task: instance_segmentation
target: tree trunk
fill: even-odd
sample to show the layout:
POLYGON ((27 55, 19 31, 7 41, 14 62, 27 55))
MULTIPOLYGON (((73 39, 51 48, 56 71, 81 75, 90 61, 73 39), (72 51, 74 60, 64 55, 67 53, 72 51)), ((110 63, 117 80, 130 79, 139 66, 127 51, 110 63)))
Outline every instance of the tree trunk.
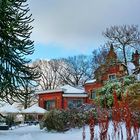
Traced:
POLYGON ((127 59, 126 54, 125 45, 123 45, 123 51, 124 61, 127 69, 127 73, 129 76, 129 73, 127 65, 127 59))
MULTIPOLYGON (((28 106, 28 95, 26 95, 25 98, 24 104, 24 108, 25 110, 28 106)), ((24 120, 25 122, 27 119, 27 115, 25 113, 24 120)))

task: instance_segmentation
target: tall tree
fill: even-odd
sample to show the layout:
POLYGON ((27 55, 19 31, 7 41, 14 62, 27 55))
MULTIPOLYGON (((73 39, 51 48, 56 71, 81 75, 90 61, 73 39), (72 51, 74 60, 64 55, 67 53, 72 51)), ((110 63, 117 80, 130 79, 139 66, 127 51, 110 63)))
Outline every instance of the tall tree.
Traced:
POLYGON ((82 85, 88 80, 92 78, 92 74, 93 70, 92 65, 92 61, 91 56, 79 55, 77 56, 69 57, 65 59, 62 60, 65 62, 65 66, 64 64, 61 72, 60 75, 63 82, 62 83, 68 84, 74 86, 82 85))
POLYGON ((38 60, 33 62, 33 66, 35 66, 37 71, 40 71, 38 72, 42 75, 40 77, 36 79, 37 84, 38 82, 38 87, 36 88, 44 90, 50 89, 54 89, 57 88, 61 85, 61 81, 59 73, 63 70, 61 69, 62 64, 60 60, 53 59, 48 61, 46 60, 38 60))
POLYGON ((129 49, 132 48, 136 49, 137 46, 140 45, 140 33, 138 29, 138 26, 136 25, 123 25, 121 26, 111 26, 109 29, 108 27, 104 33, 103 31, 103 35, 107 38, 109 42, 113 44, 113 46, 122 50, 123 54, 124 62, 127 67, 127 55, 126 51, 129 46, 129 49))
POLYGON ((30 60, 28 60, 25 56, 30 55, 34 52, 33 41, 30 40, 30 38, 32 27, 30 24, 33 20, 31 18, 32 15, 28 13, 29 9, 28 4, 26 4, 26 0, 4 0, 0 1, 0 98, 5 99, 5 98, 8 100, 21 95, 21 90, 23 90, 25 86, 25 84, 30 83, 32 84, 31 80, 32 80, 37 77, 37 73, 34 72, 33 68, 29 67, 30 60))
POLYGON ((92 60, 90 56, 78 55, 79 56, 75 56, 61 59, 53 59, 48 61, 44 60, 40 60, 33 62, 33 64, 41 74, 41 76, 37 79, 36 80, 39 86, 37 87, 45 90, 50 89, 54 89, 66 84, 74 86, 82 85, 88 80, 92 78, 92 60))
POLYGON ((33 105, 34 104, 35 104, 38 102, 37 99, 36 95, 37 96, 35 93, 35 88, 37 88, 29 84, 28 86, 28 83, 26 83, 24 89, 22 90, 20 94, 23 95, 19 98, 17 98, 16 102, 20 105, 25 109, 33 105))
POLYGON ((108 47, 104 46, 101 47, 97 49, 93 50, 92 55, 92 60, 93 70, 96 70, 100 65, 105 63, 106 57, 108 53, 108 47))

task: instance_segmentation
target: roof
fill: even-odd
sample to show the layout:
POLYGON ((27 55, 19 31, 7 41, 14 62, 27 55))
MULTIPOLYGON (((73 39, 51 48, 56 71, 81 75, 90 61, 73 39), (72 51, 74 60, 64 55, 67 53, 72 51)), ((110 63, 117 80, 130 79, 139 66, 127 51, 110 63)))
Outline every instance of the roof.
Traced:
POLYGON ((85 93, 86 94, 64 94, 61 96, 66 97, 87 97, 89 96, 85 93))
POLYGON ((94 80, 89 80, 84 83, 87 84, 88 84, 96 82, 96 79, 92 79, 94 80))
POLYGON ((60 88, 64 91, 64 95, 66 93, 67 94, 68 93, 72 93, 70 94, 75 93, 85 93, 85 90, 81 89, 68 85, 65 85, 60 88))
POLYGON ((78 88, 79 87, 74 87, 69 85, 65 85, 63 86, 59 89, 54 90, 50 90, 40 91, 36 92, 36 94, 45 94, 49 93, 62 92, 63 93, 63 97, 87 97, 87 95, 84 89, 78 88))
POLYGON ((59 92, 63 92, 63 90, 61 89, 51 89, 53 90, 48 90, 36 91, 36 94, 41 94, 50 93, 59 92))
POLYGON ((48 111, 46 111, 46 110, 36 105, 34 105, 22 111, 22 113, 28 113, 33 114, 31 113, 38 114, 43 114, 48 111))
POLYGON ((0 113, 19 113, 20 111, 16 108, 13 106, 9 104, 5 104, 4 106, 0 108, 0 113))

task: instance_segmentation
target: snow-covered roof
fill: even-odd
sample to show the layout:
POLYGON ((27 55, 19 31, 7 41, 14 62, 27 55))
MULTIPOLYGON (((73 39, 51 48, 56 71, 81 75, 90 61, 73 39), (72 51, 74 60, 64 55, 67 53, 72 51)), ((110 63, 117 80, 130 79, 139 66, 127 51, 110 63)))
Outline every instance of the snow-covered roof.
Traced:
POLYGON ((69 94, 77 93, 75 94, 81 93, 79 94, 84 93, 85 93, 85 90, 80 89, 75 87, 73 87, 69 85, 65 85, 60 88, 64 91, 64 95, 66 92, 66 94, 71 93, 69 94))
POLYGON ((13 106, 9 104, 5 104, 4 106, 0 108, 0 113, 10 113, 8 114, 13 113, 20 113, 20 111, 16 108, 13 106))
POLYGON ((86 94, 64 94, 61 96, 66 97, 87 97, 89 96, 85 93, 86 94))
POLYGON ((96 82, 96 79, 92 79, 94 80, 89 80, 84 83, 87 84, 88 84, 96 82))
POLYGON ((65 96, 70 97, 80 97, 78 96, 83 97, 87 97, 85 90, 81 88, 75 87, 69 85, 65 85, 61 87, 60 88, 60 89, 53 90, 49 90, 41 91, 36 92, 36 94, 43 94, 52 93, 59 92, 63 92, 63 97, 67 97, 65 96))
POLYGON ((22 111, 22 113, 28 113, 33 114, 31 113, 38 114, 43 114, 48 111, 46 111, 46 110, 36 105, 34 105, 22 111))
POLYGON ((61 89, 54 89, 52 90, 46 90, 40 91, 36 91, 36 94, 40 94, 49 93, 59 92, 63 92, 63 90, 61 89))
POLYGON ((127 67, 130 75, 133 74, 135 67, 135 65, 131 62, 127 62, 127 67))

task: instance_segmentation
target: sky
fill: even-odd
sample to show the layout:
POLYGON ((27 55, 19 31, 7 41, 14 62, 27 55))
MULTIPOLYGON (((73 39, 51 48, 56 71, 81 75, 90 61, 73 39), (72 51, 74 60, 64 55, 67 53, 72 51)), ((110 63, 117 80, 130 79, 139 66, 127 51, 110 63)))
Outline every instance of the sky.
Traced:
POLYGON ((32 17, 36 20, 31 24, 34 28, 32 31, 31 39, 34 40, 35 53, 29 57, 34 60, 39 59, 48 59, 59 58, 77 55, 82 54, 87 55, 91 55, 93 50, 105 44, 106 40, 101 33, 107 28, 114 25, 119 25, 130 24, 139 25, 140 29, 140 7, 139 9, 140 4, 140 0, 28 0, 30 11, 33 15, 32 17))

